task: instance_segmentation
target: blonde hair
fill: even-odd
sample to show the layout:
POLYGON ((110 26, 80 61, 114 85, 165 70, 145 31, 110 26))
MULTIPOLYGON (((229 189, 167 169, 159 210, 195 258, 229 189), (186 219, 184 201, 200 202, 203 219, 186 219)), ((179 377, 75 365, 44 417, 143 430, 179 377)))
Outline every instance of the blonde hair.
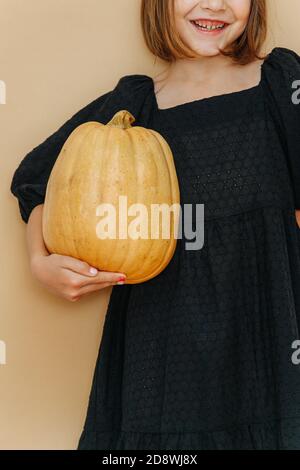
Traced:
MULTIPOLYGON (((198 54, 184 43, 175 27, 175 21, 174 8, 175 0, 142 0, 141 7, 141 20, 143 35, 148 49, 157 57, 169 63, 181 58, 196 58, 198 54)), ((246 28, 240 37, 232 44, 227 47, 226 50, 220 51, 223 55, 231 57, 236 62, 240 64, 246 64, 252 62, 255 58, 262 59, 259 55, 262 46, 265 41, 267 33, 267 13, 266 0, 251 0, 251 9, 249 19, 246 28)))

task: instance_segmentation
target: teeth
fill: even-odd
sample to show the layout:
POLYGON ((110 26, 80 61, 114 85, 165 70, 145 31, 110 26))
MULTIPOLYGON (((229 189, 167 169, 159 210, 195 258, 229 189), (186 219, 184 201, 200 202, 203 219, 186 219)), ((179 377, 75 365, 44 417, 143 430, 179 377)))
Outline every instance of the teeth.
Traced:
POLYGON ((194 21, 194 23, 202 28, 212 31, 212 30, 221 29, 225 26, 225 23, 221 24, 216 26, 217 25, 210 25, 204 24, 200 22, 196 21, 194 21))

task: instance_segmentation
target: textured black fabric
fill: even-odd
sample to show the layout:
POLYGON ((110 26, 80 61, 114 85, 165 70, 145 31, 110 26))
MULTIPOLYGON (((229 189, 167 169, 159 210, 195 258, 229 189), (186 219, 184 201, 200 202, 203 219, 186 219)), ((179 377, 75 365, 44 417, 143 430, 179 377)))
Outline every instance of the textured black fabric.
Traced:
MULTIPOLYGON (((300 78, 300 57, 290 49, 274 48, 263 65, 260 85, 247 90, 194 101, 163 110, 158 109, 152 79, 145 75, 129 75, 122 78, 111 97, 110 111, 102 109, 102 122, 119 106, 136 112, 137 120, 135 124, 153 128, 165 137, 173 152, 181 193, 181 204, 204 203, 204 246, 198 251, 185 250, 185 239, 179 239, 174 256, 165 270, 153 279, 142 284, 113 287, 107 312, 89 400, 86 422, 77 449, 135 450, 274 449, 300 449, 300 366, 292 363, 292 343, 300 337, 300 233, 295 216, 295 208, 300 208, 300 106, 292 103, 292 82, 300 78)), ((42 157, 43 147, 38 147, 33 158, 24 158, 22 171, 16 170, 14 192, 22 202, 22 210, 27 218, 36 200, 34 194, 24 198, 24 184, 43 185, 57 151, 51 153, 49 166, 41 165, 36 173, 31 164, 42 157)), ((58 131, 57 138, 61 146, 66 134, 58 131)))

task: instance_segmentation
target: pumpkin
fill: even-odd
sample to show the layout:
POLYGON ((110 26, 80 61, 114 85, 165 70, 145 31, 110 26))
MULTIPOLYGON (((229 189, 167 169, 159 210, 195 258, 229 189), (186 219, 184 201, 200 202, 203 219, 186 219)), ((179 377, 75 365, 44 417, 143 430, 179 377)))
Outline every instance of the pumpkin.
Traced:
POLYGON ((136 120, 128 110, 120 110, 106 125, 92 121, 81 124, 71 133, 65 142, 56 160, 48 180, 44 203, 42 225, 44 242, 49 252, 74 257, 84 261, 102 271, 118 272, 126 274, 126 283, 131 284, 144 282, 158 275, 169 263, 173 256, 176 247, 179 222, 180 204, 179 186, 172 153, 167 141, 155 130, 131 125, 136 120), (110 238, 99 235, 100 214, 104 214, 102 209, 106 204, 115 209, 106 220, 106 227, 114 220, 116 229, 115 236, 110 238), (156 220, 151 214, 152 204, 167 204, 170 208, 174 203, 175 210, 169 212, 169 237, 163 236, 163 227, 168 226, 167 217, 156 220), (141 204, 143 209, 134 224, 132 217, 133 204, 141 204), (119 237, 120 217, 123 218, 122 228, 136 236, 119 237), (120 201, 119 196, 126 197, 128 212, 120 211, 120 201), (148 237, 137 237, 137 233, 142 233, 137 228, 143 226, 148 237), (153 224, 160 235, 156 238, 150 235, 153 224))

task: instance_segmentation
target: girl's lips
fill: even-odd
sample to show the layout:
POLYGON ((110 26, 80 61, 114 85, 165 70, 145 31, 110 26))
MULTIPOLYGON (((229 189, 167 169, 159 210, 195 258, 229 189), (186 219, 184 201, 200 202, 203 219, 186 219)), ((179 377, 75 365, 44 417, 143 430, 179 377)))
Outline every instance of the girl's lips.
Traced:
POLYGON ((212 30, 208 30, 202 29, 195 24, 193 20, 190 20, 190 22, 196 32, 201 34, 210 35, 218 35, 222 33, 229 25, 228 23, 224 23, 224 27, 222 28, 212 30))

